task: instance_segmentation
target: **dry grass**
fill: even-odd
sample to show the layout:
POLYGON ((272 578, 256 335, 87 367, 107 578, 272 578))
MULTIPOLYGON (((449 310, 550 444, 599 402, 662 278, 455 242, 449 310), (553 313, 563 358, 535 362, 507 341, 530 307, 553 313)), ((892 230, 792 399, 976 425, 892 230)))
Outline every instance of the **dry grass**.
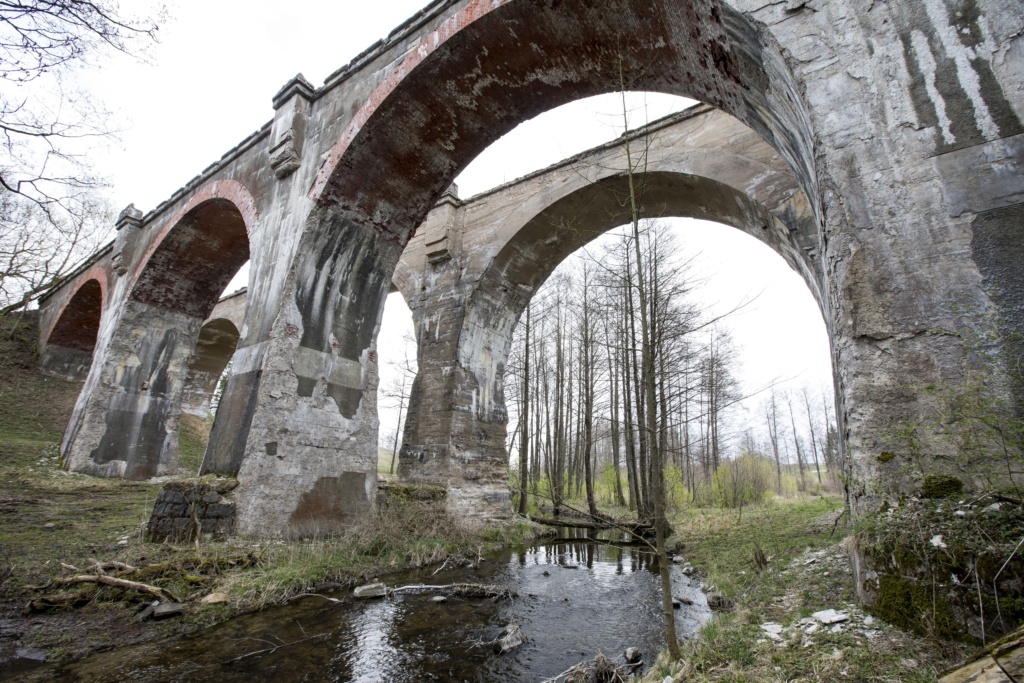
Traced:
POLYGON ((850 567, 841 541, 848 529, 841 524, 833 536, 839 501, 815 498, 775 503, 746 512, 741 522, 735 514, 719 510, 690 511, 675 522, 685 547, 684 554, 717 588, 736 601, 736 611, 718 615, 702 629, 699 640, 685 643, 683 660, 672 663, 663 655, 642 680, 660 683, 668 676, 674 681, 717 683, 805 681, 845 681, 918 683, 935 682, 939 673, 962 660, 967 654, 962 646, 920 638, 869 615, 858 606, 850 567), (831 628, 810 627, 809 615, 830 608, 850 615, 834 633, 831 628), (761 626, 773 622, 783 627, 782 642, 774 641, 761 626), (754 549, 761 548, 768 559, 767 569, 758 572, 754 549))

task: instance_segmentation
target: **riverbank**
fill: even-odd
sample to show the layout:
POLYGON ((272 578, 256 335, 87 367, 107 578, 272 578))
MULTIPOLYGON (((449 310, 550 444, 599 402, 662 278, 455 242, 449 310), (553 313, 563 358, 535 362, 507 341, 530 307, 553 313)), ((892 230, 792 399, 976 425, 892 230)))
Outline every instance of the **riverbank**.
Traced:
POLYGON ((184 633, 286 600, 297 593, 351 585, 384 573, 451 559, 466 562, 501 547, 525 543, 544 530, 522 522, 489 527, 460 524, 435 508, 427 510, 418 502, 388 504, 349 533, 315 541, 259 542, 240 540, 178 544, 146 543, 143 533, 162 483, 132 482, 70 474, 60 469, 59 442, 81 384, 47 376, 40 371, 34 348, 35 326, 31 314, 11 331, 14 315, 0 320, 0 677, 44 661, 65 661, 94 652, 184 633), (140 591, 96 584, 58 585, 61 579, 94 572, 90 565, 114 562, 135 568, 137 572, 117 572, 120 577, 158 587, 182 601, 184 612, 167 620, 137 620, 136 612, 154 597, 140 591), (220 592, 227 601, 206 605, 202 600, 220 592))
POLYGON ((962 644, 924 638, 885 623, 859 607, 843 539, 851 532, 842 513, 841 501, 827 497, 778 501, 744 511, 741 519, 735 511, 713 509, 687 510, 672 520, 683 547, 681 553, 704 577, 704 581, 735 603, 732 611, 720 613, 701 630, 699 640, 685 642, 682 661, 669 663, 663 655, 642 680, 646 683, 661 683, 666 679, 699 683, 752 681, 899 681, 903 683, 934 683, 942 672, 962 663, 973 649, 962 644))

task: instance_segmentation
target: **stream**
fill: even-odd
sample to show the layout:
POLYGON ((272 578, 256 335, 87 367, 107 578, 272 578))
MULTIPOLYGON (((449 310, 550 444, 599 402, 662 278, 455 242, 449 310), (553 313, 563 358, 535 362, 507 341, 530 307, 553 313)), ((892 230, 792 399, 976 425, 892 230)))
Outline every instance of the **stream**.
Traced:
MULTIPOLYGON (((73 663, 33 672, 39 681, 185 681, 189 683, 243 681, 423 682, 428 681, 543 681, 600 652, 621 663, 625 648, 637 647, 649 663, 664 646, 658 572, 653 554, 643 548, 611 540, 607 533, 591 539, 567 532, 560 539, 488 556, 476 568, 424 569, 381 577, 388 585, 472 583, 509 587, 519 595, 513 601, 449 596, 443 603, 430 600, 436 593, 400 594, 391 598, 356 600, 348 590, 330 594, 343 604, 312 597, 236 618, 185 637, 98 653, 73 663), (528 642, 512 652, 496 655, 491 644, 510 622, 519 625, 528 642)), ((685 599, 675 614, 679 637, 693 637, 711 614, 702 591, 674 565, 671 569, 674 596, 685 599)))

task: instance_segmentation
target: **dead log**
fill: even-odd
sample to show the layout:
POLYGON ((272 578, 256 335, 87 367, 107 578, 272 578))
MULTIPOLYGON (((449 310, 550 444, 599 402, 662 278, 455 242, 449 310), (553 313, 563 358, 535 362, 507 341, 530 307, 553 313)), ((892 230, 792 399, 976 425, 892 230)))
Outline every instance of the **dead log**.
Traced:
POLYGON ((388 591, 391 595, 402 592, 421 592, 426 591, 456 595, 468 597, 501 599, 505 598, 512 599, 518 595, 512 590, 504 587, 489 585, 462 583, 458 584, 438 585, 416 584, 393 588, 388 591))
POLYGON ((531 517, 532 521, 545 525, 550 526, 591 530, 619 530, 630 534, 634 536, 646 538, 654 535, 655 531, 652 525, 638 522, 620 522, 571 520, 559 518, 531 517))
POLYGON ((53 582, 58 585, 68 585, 89 583, 105 585, 149 594, 162 600, 168 600, 175 603, 180 602, 175 596, 166 589, 120 578, 106 575, 80 575, 56 580, 53 582))

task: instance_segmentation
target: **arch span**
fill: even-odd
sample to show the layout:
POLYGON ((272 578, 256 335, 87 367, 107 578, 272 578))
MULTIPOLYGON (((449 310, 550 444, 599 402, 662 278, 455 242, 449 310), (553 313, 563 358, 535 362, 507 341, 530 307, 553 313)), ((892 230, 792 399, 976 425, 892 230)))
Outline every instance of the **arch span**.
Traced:
POLYGON ((107 290, 106 275, 102 268, 94 267, 82 275, 73 294, 66 300, 48 329, 42 331, 43 345, 41 356, 41 365, 47 372, 73 380, 84 380, 88 373, 99 333, 102 314, 105 307, 107 290))
POLYGON ((328 153, 307 195, 315 203, 306 220, 285 291, 289 292, 267 345, 252 354, 264 371, 254 376, 237 416, 247 425, 244 447, 232 445, 222 464, 208 471, 238 472, 238 497, 246 501, 239 528, 244 533, 274 533, 304 522, 304 510, 335 509, 338 496, 364 486, 371 498, 376 470, 376 335, 388 287, 404 246, 456 175, 483 149, 519 123, 556 106, 591 95, 628 89, 664 92, 708 102, 744 121, 782 155, 812 202, 817 201, 810 129, 799 92, 774 40, 748 18, 716 0, 609 0, 605 2, 526 0, 471 0, 439 9, 437 25, 422 31, 385 70, 384 78, 366 98, 355 101, 356 113, 336 141, 321 140, 328 153), (297 434, 297 425, 315 423, 316 437, 297 434), (289 481, 271 493, 260 481, 289 481), (347 444, 340 453, 326 444, 347 444), (338 473, 355 473, 346 481, 338 473))
MULTIPOLYGON (((629 222, 627 175, 604 169, 604 176, 558 195, 547 206, 507 231, 504 243, 486 265, 469 294, 463 297, 432 291, 429 310, 421 309, 419 334, 420 370, 412 393, 400 463, 400 474, 409 479, 448 486, 450 503, 460 511, 473 510, 495 518, 508 514, 506 432, 507 413, 504 401, 504 372, 515 326, 531 297, 564 259, 600 235, 629 222)), ((794 245, 789 226, 762 203, 720 180, 674 171, 652 171, 633 179, 644 199, 641 207, 644 218, 677 217, 711 220, 739 229, 769 245, 803 276, 823 313, 827 309, 820 272, 814 260, 794 245)), ((528 194, 530 189, 558 183, 558 173, 533 179, 519 194, 528 194)))
POLYGON ((75 471, 142 480, 177 470, 177 425, 188 368, 201 328, 230 279, 249 258, 249 232, 255 215, 251 198, 239 183, 221 181, 204 187, 163 226, 131 276, 126 299, 101 346, 63 442, 66 467, 75 471))
POLYGON ((231 359, 239 342, 240 332, 233 321, 222 318, 214 318, 203 325, 199 332, 194 353, 189 360, 181 404, 183 412, 205 419, 210 415, 211 401, 219 380, 231 359))
POLYGON ((817 201, 811 136, 799 93, 775 41, 740 12, 717 0, 609 0, 601 3, 524 0, 474 0, 464 5, 432 32, 425 34, 366 100, 327 155, 309 195, 354 223, 368 227, 403 245, 452 179, 484 148, 523 121, 562 104, 593 95, 626 89, 664 92, 707 102, 737 117, 777 149, 793 169, 807 195, 817 201))

